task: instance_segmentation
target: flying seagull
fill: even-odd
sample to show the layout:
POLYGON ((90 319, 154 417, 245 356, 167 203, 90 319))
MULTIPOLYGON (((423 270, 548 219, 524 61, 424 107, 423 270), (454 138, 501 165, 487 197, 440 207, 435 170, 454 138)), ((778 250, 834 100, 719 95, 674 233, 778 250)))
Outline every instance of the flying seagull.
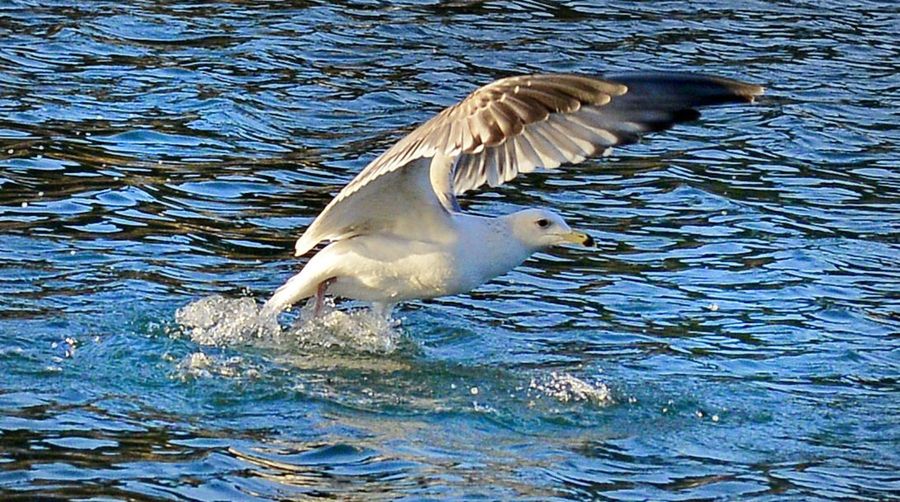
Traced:
POLYGON ((496 187, 519 175, 580 162, 593 155, 608 153, 612 147, 636 142, 645 133, 662 130, 699 117, 698 107, 750 101, 763 93, 763 87, 724 78, 682 73, 631 73, 600 78, 560 74, 540 74, 503 78, 473 91, 468 97, 431 118, 369 164, 335 196, 296 242, 296 256, 304 255, 322 242, 330 242, 276 292, 263 307, 263 314, 275 315, 303 298, 315 296, 317 314, 326 293, 372 303, 374 310, 388 316, 396 302, 464 293, 515 268, 535 252, 561 244, 595 245, 590 235, 572 230, 558 214, 545 209, 527 209, 493 219, 461 212, 456 196, 485 185, 496 187))

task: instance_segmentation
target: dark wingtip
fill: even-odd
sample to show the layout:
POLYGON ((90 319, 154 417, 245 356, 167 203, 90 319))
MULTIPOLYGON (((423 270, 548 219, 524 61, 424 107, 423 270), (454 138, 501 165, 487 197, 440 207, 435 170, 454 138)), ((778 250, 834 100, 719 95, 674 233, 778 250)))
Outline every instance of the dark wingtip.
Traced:
POLYGON ((607 76, 608 80, 626 85, 629 89, 629 94, 635 94, 634 99, 643 102, 658 103, 666 101, 678 103, 678 107, 698 107, 740 102, 752 102, 766 91, 762 85, 752 84, 729 78, 690 73, 672 72, 641 72, 607 76))

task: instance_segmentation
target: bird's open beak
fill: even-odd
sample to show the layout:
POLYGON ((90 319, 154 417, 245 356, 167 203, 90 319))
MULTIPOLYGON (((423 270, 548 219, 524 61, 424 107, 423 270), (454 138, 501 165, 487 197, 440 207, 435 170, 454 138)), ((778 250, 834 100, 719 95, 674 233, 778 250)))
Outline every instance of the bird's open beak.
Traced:
POLYGON ((582 245, 586 247, 595 247, 595 242, 593 238, 585 233, 573 231, 561 235, 561 237, 566 241, 582 245))

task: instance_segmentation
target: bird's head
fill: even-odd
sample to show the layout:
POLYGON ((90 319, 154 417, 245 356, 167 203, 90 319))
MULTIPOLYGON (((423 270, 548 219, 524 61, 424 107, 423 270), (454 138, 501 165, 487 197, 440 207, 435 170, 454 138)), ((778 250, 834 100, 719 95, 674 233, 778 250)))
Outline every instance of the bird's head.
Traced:
POLYGON ((543 209, 526 209, 512 214, 507 217, 513 235, 524 244, 535 250, 539 250, 558 245, 567 244, 577 244, 589 247, 595 247, 594 239, 585 233, 573 231, 563 218, 554 212, 543 209))

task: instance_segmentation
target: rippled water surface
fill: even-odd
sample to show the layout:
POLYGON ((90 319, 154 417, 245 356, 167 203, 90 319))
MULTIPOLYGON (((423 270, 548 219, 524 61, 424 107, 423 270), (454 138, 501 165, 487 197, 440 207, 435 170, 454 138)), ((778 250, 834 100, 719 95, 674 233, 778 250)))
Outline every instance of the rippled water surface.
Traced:
POLYGON ((893 2, 618 3, 521 1, 371 2, 45 2, 12 0, 0 6, 0 494, 156 499, 437 498, 676 499, 758 497, 885 499, 900 493, 900 263, 900 11, 893 2), (564 249, 541 255, 468 295, 402 305, 385 324, 345 303, 323 320, 261 334, 240 329, 242 320, 300 265, 291 255, 293 241, 343 183, 415 124, 495 78, 525 72, 601 73, 634 69, 696 70, 766 84, 767 96, 756 104, 710 110, 702 119, 577 167, 466 197, 468 210, 496 216, 529 205, 551 206, 602 244, 599 251, 564 249), (200 325, 218 315, 233 329, 211 332, 200 325))

